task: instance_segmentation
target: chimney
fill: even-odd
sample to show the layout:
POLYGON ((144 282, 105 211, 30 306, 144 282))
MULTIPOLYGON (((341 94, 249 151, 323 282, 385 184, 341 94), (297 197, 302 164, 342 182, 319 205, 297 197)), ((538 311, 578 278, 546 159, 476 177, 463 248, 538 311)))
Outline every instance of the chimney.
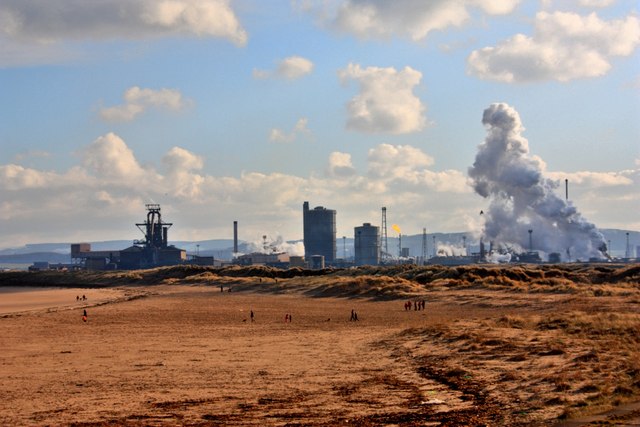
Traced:
POLYGON ((565 187, 566 199, 568 202, 569 190, 568 183, 568 179, 565 179, 565 187))
POLYGON ((233 251, 234 253, 238 253, 238 223, 239 222, 235 221, 233 223, 234 240, 233 247, 233 251))

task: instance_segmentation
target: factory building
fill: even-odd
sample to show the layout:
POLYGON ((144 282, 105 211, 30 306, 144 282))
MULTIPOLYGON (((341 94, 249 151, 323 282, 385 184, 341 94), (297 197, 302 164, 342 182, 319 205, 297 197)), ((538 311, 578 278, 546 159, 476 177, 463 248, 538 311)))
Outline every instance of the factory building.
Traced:
POLYGON ((126 249, 120 251, 120 263, 118 267, 121 269, 138 269, 181 264, 186 262, 186 251, 168 244, 168 230, 172 225, 172 223, 166 223, 162 221, 160 209, 160 205, 156 204, 147 204, 147 218, 145 222, 135 224, 143 233, 146 239, 142 240, 134 241, 134 245, 126 249))
POLYGON ((92 251, 90 243, 77 243, 71 245, 71 257, 78 263, 83 264, 85 268, 94 270, 115 269, 140 269, 181 264, 186 263, 187 258, 185 250, 177 248, 172 245, 168 245, 168 230, 172 224, 163 222, 161 217, 160 206, 156 204, 147 204, 147 218, 145 222, 136 224, 146 237, 142 240, 136 240, 131 247, 117 251, 92 251))
POLYGON ((241 255, 236 258, 237 264, 245 266, 254 265, 262 265, 279 268, 289 268, 290 256, 287 254, 282 252, 278 253, 261 253, 255 252, 248 254, 241 255))
POLYGON ((309 204, 306 200, 303 205, 303 235, 305 250, 305 258, 309 260, 315 255, 320 255, 324 257, 325 263, 330 264, 335 262, 337 249, 336 244, 336 211, 319 206, 313 209, 309 209, 309 204))
POLYGON ((354 228, 354 241, 355 263, 356 266, 369 265, 378 265, 380 262, 380 241, 379 226, 373 226, 369 223, 365 223, 361 226, 354 228))

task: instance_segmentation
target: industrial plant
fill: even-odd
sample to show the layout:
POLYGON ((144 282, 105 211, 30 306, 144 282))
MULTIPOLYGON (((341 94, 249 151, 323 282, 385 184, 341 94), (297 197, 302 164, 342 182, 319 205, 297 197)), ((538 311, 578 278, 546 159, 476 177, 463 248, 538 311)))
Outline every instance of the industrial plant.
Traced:
MULTIPOLYGON (((413 242, 405 247, 400 229, 395 223, 391 228, 397 232, 397 249, 389 249, 389 240, 387 230, 387 209, 382 206, 380 226, 367 223, 354 227, 353 239, 349 239, 353 252, 347 255, 347 236, 342 236, 342 257, 338 259, 337 242, 336 210, 320 206, 311 209, 308 201, 304 201, 302 212, 302 223, 304 254, 292 252, 282 247, 282 242, 271 242, 265 234, 260 245, 243 245, 243 249, 252 248, 248 253, 241 253, 238 238, 238 221, 233 221, 233 250, 231 259, 216 259, 212 256, 202 256, 198 253, 188 255, 186 250, 170 245, 168 233, 173 224, 163 221, 159 204, 145 204, 147 212, 145 221, 135 224, 143 235, 142 239, 134 240, 132 246, 119 250, 93 251, 89 243, 76 243, 71 245, 71 265, 57 265, 57 268, 81 268, 94 270, 141 269, 184 264, 219 266, 229 264, 246 265, 261 265, 285 269, 295 267, 315 269, 372 265, 415 264, 420 265, 461 265, 481 263, 557 263, 572 260, 571 247, 560 248, 556 251, 548 252, 536 246, 536 231, 532 228, 527 229, 520 240, 529 243, 524 245, 511 242, 498 242, 480 237, 478 241, 468 244, 466 235, 462 235, 460 242, 437 241, 434 233, 429 240, 425 227, 422 231, 419 253, 412 255, 410 246, 415 250, 417 236, 409 236, 413 242)), ((606 261, 610 259, 606 244, 600 243, 596 250, 599 256, 586 259, 575 257, 574 261, 606 261)), ((604 238, 587 226, 585 235, 594 241, 601 242, 604 238)), ((625 260, 632 260, 628 232, 625 260)), ((35 263, 32 269, 48 268, 42 263, 35 263)))
POLYGON ((91 251, 91 244, 85 243, 71 244, 71 252, 72 264, 81 265, 88 269, 101 270, 125 269, 126 270, 151 268, 155 267, 182 264, 187 262, 186 250, 168 244, 168 230, 173 224, 162 221, 160 204, 146 204, 147 216, 144 222, 135 224, 144 235, 144 239, 135 240, 132 246, 121 250, 111 251, 91 251))

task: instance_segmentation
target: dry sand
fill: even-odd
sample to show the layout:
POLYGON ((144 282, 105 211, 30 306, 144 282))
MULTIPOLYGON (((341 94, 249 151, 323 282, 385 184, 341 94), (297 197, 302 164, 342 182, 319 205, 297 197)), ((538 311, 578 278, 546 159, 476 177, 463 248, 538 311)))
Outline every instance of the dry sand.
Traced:
MULTIPOLYGON (((640 386, 637 331, 640 301, 637 290, 609 296, 510 292, 482 289, 437 289, 412 298, 427 298, 426 311, 403 310, 407 298, 380 302, 362 298, 317 298, 303 295, 295 278, 289 282, 298 291, 282 294, 288 280, 280 280, 277 295, 265 291, 266 284, 252 279, 236 284, 243 292, 221 292, 217 284, 179 284, 92 290, 87 323, 81 321, 83 307, 55 303, 50 307, 8 308, 6 299, 0 324, 0 425, 404 425, 408 426, 505 425, 557 425, 559 417, 576 417, 607 410, 615 403, 628 411, 590 419, 600 425, 638 425, 640 411, 634 406, 640 386), (599 337, 593 333, 623 326, 636 329, 599 337), (570 331, 564 323, 575 325, 592 322, 580 332, 570 331), (349 321, 351 310, 356 310, 360 321, 349 321), (292 315, 292 323, 285 323, 285 314, 292 315)), ((65 300, 79 292, 70 289, 49 291, 65 300)), ((569 425, 588 425, 589 418, 580 418, 569 425)))

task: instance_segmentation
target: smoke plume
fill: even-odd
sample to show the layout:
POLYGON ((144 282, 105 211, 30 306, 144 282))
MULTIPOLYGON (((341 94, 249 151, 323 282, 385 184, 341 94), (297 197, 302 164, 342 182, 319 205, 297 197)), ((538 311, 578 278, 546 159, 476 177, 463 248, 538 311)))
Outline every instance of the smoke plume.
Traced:
POLYGON ((266 254, 273 253, 286 253, 292 256, 304 256, 304 244, 301 242, 295 242, 291 243, 284 240, 282 236, 278 235, 275 240, 268 237, 266 242, 264 238, 261 240, 256 239, 253 241, 247 243, 247 249, 249 253, 262 253, 266 254))
POLYGON ((480 146, 474 163, 469 172, 475 191, 490 202, 489 208, 482 213, 484 220, 483 237, 498 244, 528 250, 530 242, 528 230, 532 230, 531 237, 532 249, 548 253, 559 252, 567 259, 603 258, 606 251, 605 239, 593 224, 585 220, 573 205, 555 193, 559 183, 543 176, 544 164, 540 159, 530 154, 527 140, 521 134, 524 130, 518 112, 506 103, 495 103, 484 111, 482 121, 487 129, 487 136, 480 146))

